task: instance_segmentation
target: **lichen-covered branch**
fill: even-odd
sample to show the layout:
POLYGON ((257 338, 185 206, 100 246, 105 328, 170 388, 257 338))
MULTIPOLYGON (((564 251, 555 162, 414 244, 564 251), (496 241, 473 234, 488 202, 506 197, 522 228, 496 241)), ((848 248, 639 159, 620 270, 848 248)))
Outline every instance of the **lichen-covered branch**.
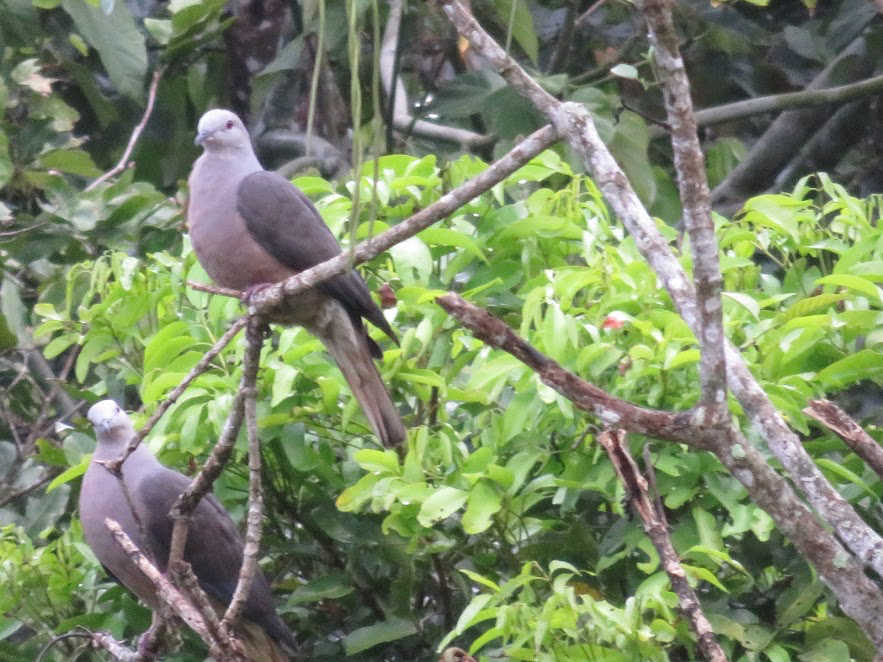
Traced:
POLYGON ((701 349, 699 368, 702 404, 711 426, 728 418, 724 333, 721 300, 723 278, 720 270, 718 249, 712 218, 710 196, 703 153, 698 137, 690 92, 690 85, 681 55, 671 12, 671 3, 667 0, 639 0, 639 7, 647 22, 650 40, 654 48, 655 60, 659 70, 674 155, 674 162, 683 210, 683 216, 690 239, 697 314, 697 335, 701 349))

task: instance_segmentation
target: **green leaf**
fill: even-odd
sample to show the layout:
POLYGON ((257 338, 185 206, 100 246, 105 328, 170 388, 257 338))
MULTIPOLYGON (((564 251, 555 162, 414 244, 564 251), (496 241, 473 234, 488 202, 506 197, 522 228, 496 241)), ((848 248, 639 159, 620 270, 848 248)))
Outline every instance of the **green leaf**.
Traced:
POLYGON ((401 639, 416 633, 417 629, 413 622, 398 618, 392 618, 382 622, 355 630, 343 638, 344 647, 347 655, 354 655, 378 645, 401 639))
POLYGON ((92 454, 83 457, 79 463, 67 469, 52 480, 47 486, 46 491, 50 492, 62 485, 70 481, 83 475, 87 470, 91 461, 92 454))
POLYGON ((493 5, 496 10, 495 19, 501 29, 508 34, 511 25, 511 35, 532 62, 536 63, 538 55, 539 46, 537 33, 531 13, 527 4, 526 0, 493 0, 493 5))
POLYGON ((89 154, 83 150, 75 149, 70 150, 57 150, 49 152, 40 157, 40 164, 43 168, 55 170, 85 177, 96 177, 102 173, 95 164, 89 154))
POLYGON ((865 278, 858 276, 846 274, 835 274, 816 279, 816 285, 832 285, 856 291, 869 297, 876 303, 883 303, 883 299, 880 288, 873 282, 865 278))
POLYGON ((635 80, 639 80, 639 72, 634 66, 626 63, 620 63, 610 68, 610 74, 622 78, 635 80))
POLYGON ((837 462, 824 458, 816 458, 815 463, 826 472, 837 476, 862 488, 872 499, 876 499, 877 495, 870 488, 857 474, 837 462))
POLYGON ((835 293, 829 293, 803 298, 796 302, 786 309, 780 316, 781 322, 786 322, 796 318, 806 316, 815 313, 820 310, 826 310, 844 299, 846 295, 835 293))
POLYGON ((381 474, 389 474, 398 475, 402 472, 398 460, 398 456, 393 450, 387 450, 383 451, 371 449, 361 449, 354 454, 354 460, 365 470, 381 474))
POLYGON ((142 99, 144 92, 144 80, 148 65, 145 41, 125 3, 121 2, 114 3, 112 12, 108 15, 100 9, 89 5, 81 0, 62 0, 62 7, 71 16, 78 31, 98 52, 101 60, 113 84, 120 93, 136 100, 142 99))
POLYGON ((469 492, 466 509, 462 518, 461 525, 468 534, 478 534, 489 528, 493 521, 493 517, 502 507, 502 495, 499 489, 490 481, 481 478, 469 492))
POLYGON ((815 380, 826 388, 841 388, 865 379, 877 378, 883 373, 883 354, 870 349, 863 349, 829 365, 817 373, 815 380))
POLYGON ((419 523, 425 527, 430 527, 437 522, 453 514, 466 502, 469 492, 451 487, 442 487, 436 491, 427 499, 423 503, 417 517, 419 523))
POLYGON ((313 579, 294 590, 288 601, 288 606, 293 606, 315 602, 327 599, 338 599, 350 594, 354 590, 349 579, 344 574, 330 574, 313 579))
POLYGON ((427 285, 433 268, 432 256, 426 245, 416 237, 411 237, 390 249, 397 273, 403 284, 408 285, 427 285))

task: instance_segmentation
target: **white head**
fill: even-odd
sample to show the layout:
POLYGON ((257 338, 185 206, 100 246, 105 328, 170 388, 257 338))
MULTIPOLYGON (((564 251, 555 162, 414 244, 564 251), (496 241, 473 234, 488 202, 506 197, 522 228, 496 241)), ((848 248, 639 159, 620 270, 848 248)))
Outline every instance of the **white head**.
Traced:
POLYGON ((244 125, 238 116, 229 110, 219 109, 212 109, 205 113, 198 122, 197 133, 195 144, 201 145, 208 151, 223 149, 247 147, 251 151, 250 137, 244 125))
POLYGON ((128 416, 116 402, 108 399, 94 404, 89 410, 87 416, 97 432, 99 439, 113 437, 122 432, 133 431, 133 426, 128 416))

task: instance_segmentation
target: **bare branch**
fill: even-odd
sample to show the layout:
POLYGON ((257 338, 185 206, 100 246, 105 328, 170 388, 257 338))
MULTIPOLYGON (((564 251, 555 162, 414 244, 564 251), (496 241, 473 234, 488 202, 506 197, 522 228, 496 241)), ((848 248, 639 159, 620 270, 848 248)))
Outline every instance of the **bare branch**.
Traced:
POLYGON ((727 658, 716 639, 712 627, 703 612, 697 595, 690 585, 670 537, 667 525, 649 497, 646 480, 641 474, 628 449, 625 430, 604 430, 598 437, 598 441, 606 451, 616 472, 626 489, 626 497, 632 508, 642 518, 644 530, 656 549, 663 567, 679 600, 679 607, 697 638, 698 645, 706 660, 713 662, 727 662, 727 658))
POLYGON ((241 298, 242 292, 238 290, 211 285, 188 280, 186 283, 189 288, 208 293, 235 298, 241 298))
POLYGON ((674 155, 674 162, 692 254, 697 314, 697 336, 701 346, 700 365, 701 401, 707 411, 709 425, 728 419, 725 350, 721 298, 723 279, 720 269, 718 249, 711 212, 710 194, 707 180, 704 155, 698 138, 696 120, 693 113, 689 82, 679 48, 678 39, 671 15, 671 3, 666 0, 639 0, 639 6, 647 22, 657 64, 659 68, 674 155))
POLYGON ((206 594, 199 584, 199 580, 195 575, 190 564, 182 560, 176 560, 168 569, 176 584, 199 612, 205 621, 207 629, 213 637, 222 642, 230 642, 232 631, 224 626, 206 594))
POLYGON ((210 633, 203 618, 186 598, 147 558, 123 531, 119 524, 110 518, 105 518, 105 524, 116 541, 142 573, 153 583, 158 598, 170 606, 176 615, 182 619, 207 645, 212 656, 219 659, 243 662, 248 662, 244 657, 230 647, 224 647, 210 633))
POLYGON ((827 400, 814 400, 802 411, 840 436, 853 452, 860 457, 883 479, 883 447, 875 440, 853 419, 844 411, 834 403, 827 400))
POLYGON ((84 193, 93 190, 100 184, 125 170, 130 165, 129 160, 136 144, 144 130, 153 110, 155 102, 158 86, 165 71, 164 65, 155 71, 149 87, 145 109, 141 119, 134 129, 127 145, 118 163, 108 171, 96 179, 85 188, 84 193))
POLYGON ((170 515, 174 521, 169 560, 171 562, 183 559, 188 529, 192 513, 199 501, 210 489, 215 479, 219 476, 231 454, 241 427, 244 414, 244 398, 241 389, 235 397, 220 437, 203 466, 182 494, 177 499, 170 515))
MULTIPOLYGON (((479 53, 521 94, 527 98, 550 119, 561 135, 583 158, 587 168, 616 215, 620 219, 669 294, 678 312, 698 337, 700 333, 695 295, 686 274, 653 220, 644 208, 627 178, 600 138, 590 115, 582 104, 560 103, 539 86, 480 26, 458 0, 437 0, 460 33, 469 40, 472 48, 479 53)), ((727 341, 726 348, 728 386, 739 400, 746 415, 813 507, 835 530, 837 534, 861 560, 883 577, 883 538, 865 523, 846 500, 827 481, 749 370, 738 350, 727 341)), ((823 531, 831 544, 837 543, 823 531)))
MULTIPOLYGON (((695 111, 695 118, 698 126, 708 126, 746 118, 767 113, 780 113, 785 111, 821 105, 843 105, 851 101, 878 94, 883 88, 883 74, 853 83, 820 89, 809 89, 798 91, 753 98, 695 111)), ((650 127, 650 138, 657 138, 666 135, 665 130, 657 127, 650 127)))
POLYGON ((403 0, 391 0, 390 7, 379 56, 379 67, 384 90, 388 99, 393 98, 392 123, 395 129, 407 134, 414 134, 433 139, 450 141, 471 149, 495 143, 495 136, 484 135, 456 127, 445 126, 414 118, 411 114, 405 86, 399 77, 393 80, 395 57, 399 38, 403 0), (393 84, 396 88, 392 95, 393 84))
POLYGON ((224 616, 224 623, 232 627, 237 618, 251 587, 256 571, 260 545, 263 514, 263 499, 261 483, 261 460, 256 409, 256 378, 262 345, 267 329, 265 323, 258 318, 251 318, 246 332, 247 346, 243 362, 243 382, 240 389, 244 397, 244 408, 249 450, 249 495, 246 533, 242 564, 236 588, 224 616))

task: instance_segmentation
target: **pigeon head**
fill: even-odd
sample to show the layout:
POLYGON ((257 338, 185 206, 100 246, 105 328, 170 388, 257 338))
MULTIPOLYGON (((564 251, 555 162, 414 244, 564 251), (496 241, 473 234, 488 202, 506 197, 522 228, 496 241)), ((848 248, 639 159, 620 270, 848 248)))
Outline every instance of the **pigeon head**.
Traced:
POLYGON ((197 133, 195 143, 202 146, 208 151, 227 148, 236 148, 250 145, 249 135, 244 125, 238 116, 229 110, 219 109, 213 109, 205 113, 198 122, 197 133))

